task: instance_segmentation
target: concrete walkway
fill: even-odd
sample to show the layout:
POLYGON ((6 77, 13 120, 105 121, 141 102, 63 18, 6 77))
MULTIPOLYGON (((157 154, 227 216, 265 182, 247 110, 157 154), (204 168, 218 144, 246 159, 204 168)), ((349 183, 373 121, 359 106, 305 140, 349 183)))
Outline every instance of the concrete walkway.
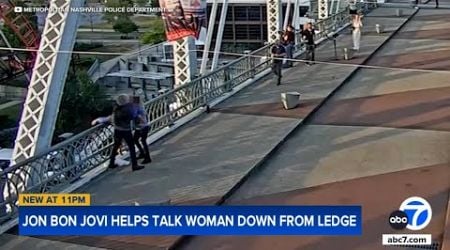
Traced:
MULTIPOLYGON (((98 205, 103 204, 130 205, 136 202, 142 205, 166 202, 170 200, 170 204, 213 204, 217 202, 256 166, 263 162, 278 145, 328 96, 350 76, 357 67, 349 65, 330 65, 318 64, 308 67, 301 63, 287 70, 281 86, 276 86, 272 75, 252 85, 217 107, 210 114, 206 114, 151 146, 154 160, 145 170, 133 173, 129 167, 108 172, 77 192, 91 193, 93 203, 98 205), (303 104, 299 108, 287 111, 282 108, 280 101, 280 92, 297 91, 302 93, 303 104)), ((353 61, 362 62, 380 46, 396 30, 406 21, 413 9, 404 9, 404 17, 395 17, 395 9, 378 9, 366 16, 361 51, 353 61), (384 34, 375 34, 375 24, 383 24, 387 28, 384 34)), ((46 237, 49 239, 112 249, 130 248, 135 249, 165 249, 174 243, 178 237, 46 237)), ((334 55, 333 43, 329 42, 318 48, 316 59, 320 61, 330 61, 334 55)), ((351 34, 347 32, 338 37, 338 51, 351 46, 351 34)))
POLYGON ((361 204, 363 208, 363 237, 196 237, 184 249, 250 249, 303 249, 366 250, 393 249, 381 246, 381 234, 406 233, 432 234, 433 241, 443 250, 449 249, 450 225, 446 219, 449 215, 450 171, 450 22, 450 10, 423 9, 366 64, 374 66, 405 68, 430 71, 411 71, 387 69, 362 69, 308 121, 306 126, 292 135, 262 167, 260 171, 245 183, 227 204, 282 204, 286 205, 311 204, 361 204), (429 226, 418 232, 405 231, 399 232, 392 229, 387 222, 390 213, 398 209, 402 201, 411 196, 420 196, 429 201, 433 210, 433 216, 429 226), (448 245, 442 246, 445 237, 448 245))
MULTIPOLYGON (((128 168, 110 172, 79 191, 91 193, 95 204, 147 204, 169 200, 174 204, 221 196, 226 192, 288 134, 322 100, 332 92, 356 67, 317 64, 308 68, 302 64, 294 68, 287 70, 282 85, 277 87, 271 77, 253 85, 214 109, 212 113, 205 115, 182 129, 151 146, 155 161, 142 172, 134 173, 128 168), (297 91, 303 94, 304 106, 297 110, 283 111, 280 101, 280 92, 297 91), (257 106, 252 112, 245 109, 248 105, 257 106), (114 193, 111 193, 111 186, 115 187, 114 193), (261 111, 267 114, 257 114, 261 111)), ((368 31, 364 38, 362 52, 360 58, 367 56, 385 40, 389 34, 375 35, 368 31)), ((317 59, 327 61, 332 53, 332 46, 325 44, 318 52, 317 59)), ((405 21, 407 17, 389 19, 385 25, 392 31, 405 21)), ((367 27, 375 29, 375 24, 384 20, 377 17, 372 19, 369 15, 366 21, 367 27)), ((350 35, 342 35, 338 43, 341 47, 350 45, 350 35)), ((374 15, 387 14, 393 10, 375 10, 374 15)))

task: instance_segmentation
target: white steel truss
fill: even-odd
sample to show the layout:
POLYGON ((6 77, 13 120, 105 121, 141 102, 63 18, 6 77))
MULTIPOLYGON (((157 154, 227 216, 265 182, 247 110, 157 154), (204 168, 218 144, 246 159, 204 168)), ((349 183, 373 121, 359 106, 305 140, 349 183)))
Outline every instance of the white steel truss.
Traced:
POLYGON ((324 19, 328 17, 329 15, 328 0, 318 0, 318 11, 319 19, 324 19))
MULTIPOLYGON (((173 42, 174 52, 174 62, 175 84, 175 88, 179 87, 190 82, 195 78, 197 68, 197 64, 195 42, 194 37, 189 36, 178 40, 173 42)), ((176 102, 172 108, 173 109, 177 109, 185 104, 188 100, 188 93, 184 92, 179 92, 183 94, 181 94, 176 97, 176 102)), ((182 116, 187 109, 181 109, 175 114, 182 116)))
POLYGON ((196 71, 197 67, 196 56, 195 41, 193 37, 186 37, 173 42, 174 52, 174 57, 175 87, 183 85, 190 82, 195 76, 196 71))
POLYGON ((267 0, 267 19, 268 37, 268 41, 269 43, 273 43, 280 38, 278 32, 280 31, 281 25, 281 5, 280 0, 267 0))
POLYGON ((41 38, 40 46, 29 86, 18 133, 13 153, 13 164, 24 160, 48 148, 51 144, 54 129, 65 80, 71 57, 71 54, 66 52, 72 50, 75 40, 77 28, 77 21, 78 15, 69 11, 70 7, 80 7, 84 5, 84 0, 70 1, 72 0, 50 0, 49 11, 41 38), (60 51, 66 51, 61 54, 60 51))

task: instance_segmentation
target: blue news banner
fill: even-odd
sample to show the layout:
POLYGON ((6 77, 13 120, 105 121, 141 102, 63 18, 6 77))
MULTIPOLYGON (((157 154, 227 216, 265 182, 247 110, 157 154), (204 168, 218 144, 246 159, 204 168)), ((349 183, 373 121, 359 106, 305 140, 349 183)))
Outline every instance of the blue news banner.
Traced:
POLYGON ((19 207, 19 234, 24 235, 362 235, 361 206, 125 206, 47 207, 30 207, 19 207))

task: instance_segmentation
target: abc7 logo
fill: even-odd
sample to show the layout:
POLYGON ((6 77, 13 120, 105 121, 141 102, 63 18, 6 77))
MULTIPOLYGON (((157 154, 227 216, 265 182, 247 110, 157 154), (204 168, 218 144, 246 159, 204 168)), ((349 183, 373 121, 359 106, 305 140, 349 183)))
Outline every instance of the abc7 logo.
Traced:
POLYGON ((404 201, 401 205, 399 210, 392 213, 389 217, 389 223, 392 228, 399 230, 406 228, 410 230, 421 230, 425 228, 430 222, 432 217, 432 210, 430 205, 425 199, 418 197, 410 197, 404 201))
POLYGON ((408 224, 408 217, 406 213, 402 211, 394 211, 389 217, 389 222, 392 228, 396 229, 397 230, 401 230, 405 228, 408 224))

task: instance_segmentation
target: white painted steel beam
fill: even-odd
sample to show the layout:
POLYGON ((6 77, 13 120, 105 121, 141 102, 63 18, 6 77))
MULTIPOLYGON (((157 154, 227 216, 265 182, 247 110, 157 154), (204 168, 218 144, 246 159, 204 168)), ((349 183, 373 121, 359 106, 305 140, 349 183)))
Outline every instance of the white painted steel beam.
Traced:
POLYGON ((178 40, 173 42, 174 60, 175 83, 175 87, 183 85, 190 82, 195 77, 197 66, 196 54, 195 41, 194 37, 189 36, 178 40))
POLYGON ((207 64, 209 60, 209 55, 211 46, 212 38, 214 33, 214 29, 216 17, 218 6, 218 0, 214 0, 209 18, 209 21, 207 33, 207 37, 205 42, 204 49, 202 57, 201 67, 200 72, 202 75, 206 73, 207 69, 207 64))
POLYGON ((70 7, 80 7, 84 5, 84 0, 75 1, 67 0, 50 0, 50 10, 47 16, 45 26, 42 35, 39 50, 28 89, 27 96, 24 106, 19 129, 13 153, 13 163, 17 163, 33 156, 50 147, 65 81, 72 54, 67 52, 73 50, 77 29, 78 13, 68 11, 70 7))
POLYGON ((326 19, 329 15, 328 0, 318 0, 318 11, 319 19, 326 19))
POLYGON ((285 18, 284 19, 283 30, 286 30, 288 25, 289 25, 289 19, 291 8, 291 0, 288 0, 286 8, 285 18))
POLYGON ((281 1, 279 0, 267 0, 267 19, 268 37, 268 41, 269 43, 273 43, 280 38, 278 32, 280 31, 281 27, 281 1))
POLYGON ((216 69, 218 64, 221 48, 223 33, 226 21, 227 12, 228 8, 228 0, 223 0, 221 15, 219 23, 219 28, 217 34, 214 52, 211 70, 212 71, 216 69))

